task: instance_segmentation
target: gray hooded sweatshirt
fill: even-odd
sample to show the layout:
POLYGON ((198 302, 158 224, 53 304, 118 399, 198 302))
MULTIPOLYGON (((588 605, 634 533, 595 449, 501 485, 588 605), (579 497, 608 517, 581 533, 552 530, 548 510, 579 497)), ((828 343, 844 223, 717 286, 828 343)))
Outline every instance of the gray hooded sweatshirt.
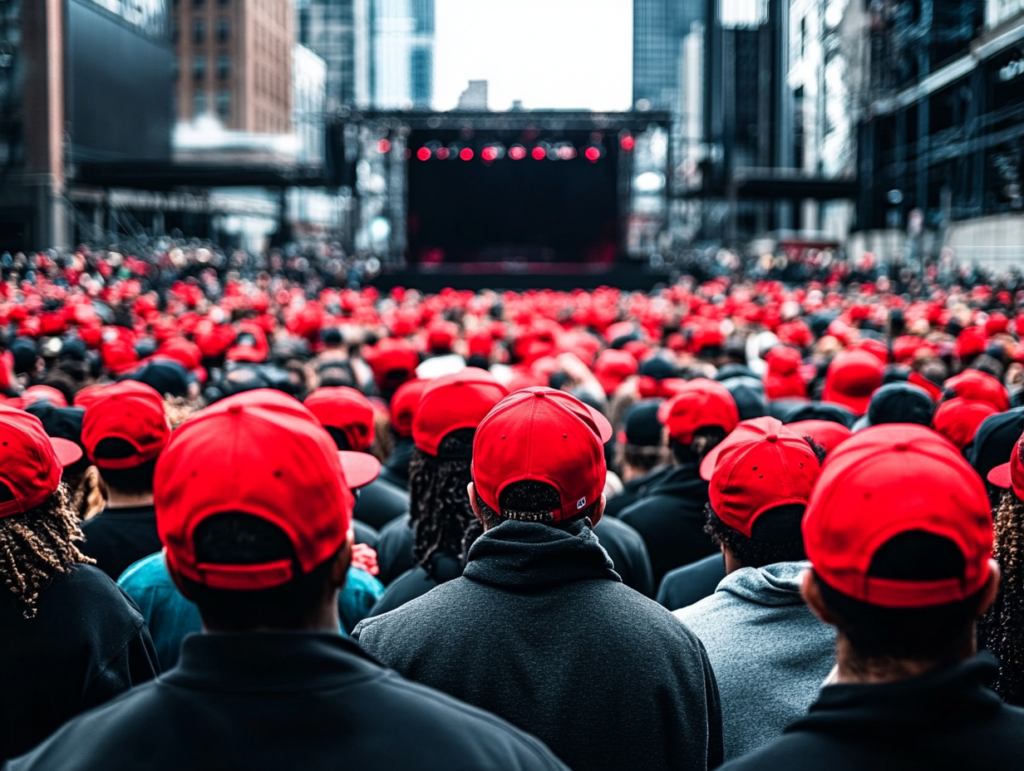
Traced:
POLYGON ((799 593, 802 573, 811 567, 808 562, 784 562, 760 568, 744 568, 725 576, 714 594, 690 606, 673 612, 704 644, 719 686, 723 725, 724 756, 727 761, 756 749, 777 738, 790 723, 805 715, 809 706, 814 702, 835 661, 835 629, 819 621, 805 605, 799 593))

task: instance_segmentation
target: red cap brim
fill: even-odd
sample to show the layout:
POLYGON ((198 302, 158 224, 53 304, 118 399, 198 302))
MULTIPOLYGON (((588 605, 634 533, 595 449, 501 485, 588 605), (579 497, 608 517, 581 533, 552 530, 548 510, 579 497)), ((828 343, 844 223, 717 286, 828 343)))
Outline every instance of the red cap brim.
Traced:
POLYGON ((1012 487, 1011 472, 1011 463, 1008 462, 1003 464, 996 466, 990 470, 986 477, 988 482, 997 487, 1003 489, 1009 489, 1012 487))
POLYGON ((364 452, 340 451, 338 453, 346 483, 350 489, 356 489, 368 484, 378 477, 381 469, 381 463, 373 456, 364 452))
POLYGON ((719 456, 722 450, 722 444, 719 444, 710 451, 702 460, 699 467, 699 475, 702 480, 707 481, 711 480, 719 456))
POLYGON ((589 412, 598 430, 602 444, 608 443, 614 435, 613 429, 610 423, 603 414, 588 405, 583 404, 589 412))
POLYGON ((51 437, 50 440, 55 452, 58 461, 63 468, 69 466, 80 460, 83 456, 83 450, 75 443, 67 439, 51 437))

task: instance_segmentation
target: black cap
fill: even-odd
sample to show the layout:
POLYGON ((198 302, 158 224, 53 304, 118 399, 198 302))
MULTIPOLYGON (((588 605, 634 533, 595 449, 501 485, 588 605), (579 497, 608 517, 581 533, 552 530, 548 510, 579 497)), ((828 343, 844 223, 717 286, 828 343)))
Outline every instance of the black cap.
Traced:
POLYGON ((673 363, 660 356, 654 356, 645 360, 639 365, 638 374, 641 376, 650 377, 656 380, 662 380, 670 378, 674 378, 678 376, 678 369, 673 363))
POLYGON ((783 422, 790 423, 806 420, 824 420, 834 422, 851 428, 856 420, 856 416, 850 411, 836 404, 828 403, 807 403, 799 406, 787 415, 783 422))
POLYGON ((810 404, 807 399, 798 397, 783 397, 783 398, 772 400, 767 404, 768 415, 784 422, 793 411, 810 404))
POLYGON ((156 359, 148 362, 140 369, 129 375, 126 379, 143 383, 152 387, 162 395, 169 395, 175 397, 187 397, 190 378, 190 374, 179 362, 168 359, 156 359))
POLYGON ((884 384, 872 395, 866 416, 869 425, 878 425, 892 423, 908 423, 931 426, 935 406, 931 398, 923 389, 908 383, 897 383, 884 384))
POLYGON ((88 350, 86 345, 81 338, 74 336, 64 337, 59 357, 62 360, 70 360, 86 362, 88 358, 88 350))
POLYGON ((14 370, 16 374, 22 374, 30 372, 35 366, 39 356, 38 350, 34 340, 27 338, 17 338, 10 343, 9 348, 14 360, 14 370))
POLYGON ((993 467, 1008 462, 1011 457, 1015 444, 1024 432, 1024 407, 1017 407, 1005 412, 993 414, 984 419, 978 428, 967 459, 984 480, 993 467))
POLYGON ((84 450, 82 459, 68 468, 73 473, 83 471, 88 467, 89 461, 85 454, 85 448, 82 442, 82 428, 85 409, 76 407, 58 407, 45 400, 40 400, 25 406, 25 411, 37 417, 41 422, 48 436, 72 441, 84 450))
POLYGON ((759 379, 756 374, 746 365, 735 363, 729 363, 721 367, 715 375, 714 379, 723 383, 733 378, 740 377, 759 379))
POLYGON ((663 400, 657 399, 649 399, 637 402, 630 406, 624 415, 623 428, 626 439, 626 443, 631 445, 655 447, 660 446, 662 439, 663 428, 657 417, 659 406, 663 400))
POLYGON ((901 364, 891 364, 886 366, 883 376, 883 385, 893 383, 906 382, 912 370, 908 366, 901 364))
POLYGON ((729 378, 722 383, 731 394, 736 402, 740 420, 747 420, 767 415, 767 402, 763 382, 759 379, 752 377, 738 376, 729 378))
POLYGON ((321 330, 321 340, 325 345, 332 346, 342 344, 343 338, 341 330, 335 327, 329 327, 321 330))

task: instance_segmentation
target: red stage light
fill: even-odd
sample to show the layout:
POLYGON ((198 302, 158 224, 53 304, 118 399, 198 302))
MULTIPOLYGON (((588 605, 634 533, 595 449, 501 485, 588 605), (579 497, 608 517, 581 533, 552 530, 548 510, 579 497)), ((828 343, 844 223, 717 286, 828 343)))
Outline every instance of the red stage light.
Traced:
POLYGON ((422 147, 417 150, 417 158, 421 161, 426 161, 430 159, 432 154, 430 149, 427 147, 422 147))
POLYGON ((525 158, 527 153, 525 148, 520 145, 513 145, 508 152, 510 158, 517 161, 525 158))
POLYGON ((498 153, 494 147, 488 146, 481 151, 481 156, 483 160, 487 162, 491 162, 497 159, 498 153))
POLYGON ((536 160, 544 160, 547 156, 547 151, 543 147, 537 146, 532 149, 532 157, 536 160))
POLYGON ((387 139, 381 139, 378 143, 378 151, 383 154, 390 152, 391 148, 391 142, 387 139))
POLYGON ((474 157, 474 153, 472 149, 467 147, 462 149, 459 154, 460 159, 464 161, 470 161, 474 157))
POLYGON ((628 152, 633 150, 635 146, 635 140, 633 136, 626 134, 628 135, 623 136, 620 143, 623 150, 628 152))
POLYGON ((585 157, 590 161, 595 163, 600 157, 601 153, 599 148, 591 146, 586 149, 585 153, 585 157))
POLYGON ((440 160, 445 160, 449 158, 450 152, 448 148, 444 147, 440 147, 436 152, 436 157, 440 160))

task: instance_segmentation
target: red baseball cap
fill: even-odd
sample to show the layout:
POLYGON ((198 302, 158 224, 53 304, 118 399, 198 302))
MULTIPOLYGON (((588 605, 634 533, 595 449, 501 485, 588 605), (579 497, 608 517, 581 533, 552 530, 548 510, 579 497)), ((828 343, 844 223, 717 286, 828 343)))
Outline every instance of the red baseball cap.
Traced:
POLYGON ((374 378, 379 386, 386 388, 395 388, 415 376, 415 371, 419 363, 419 356, 414 346, 410 341, 399 338, 385 338, 372 347, 364 348, 364 357, 374 373, 374 378))
POLYGON ((700 466, 700 477, 709 482, 709 496, 712 509, 725 524, 750 538, 755 520, 767 510, 790 504, 806 505, 821 467, 812 448, 803 438, 773 417, 762 417, 740 422, 734 431, 705 457, 700 466))
POLYGON ((474 440, 472 473, 477 492, 485 503, 496 512, 501 512, 499 501, 502 491, 512 483, 529 480, 550 484, 559 492, 561 507, 551 513, 550 521, 569 520, 601 497, 607 472, 603 445, 612 435, 612 427, 604 417, 567 393, 549 388, 535 387, 518 391, 501 400, 480 423, 474 440))
POLYGON ((40 505, 56 491, 60 484, 62 468, 82 458, 82 451, 75 443, 64 439, 48 437, 38 417, 21 410, 0 405, 0 430, 4 439, 0 444, 0 483, 8 488, 14 496, 10 501, 0 502, 0 518, 22 513, 40 505))
POLYGON ((412 435, 413 420, 418 409, 423 393, 432 381, 424 379, 416 379, 405 383, 398 388, 392 397, 390 405, 390 416, 392 427, 400 437, 408 437, 412 435))
POLYGON ((934 402, 939 402, 943 394, 942 389, 934 383, 926 378, 918 372, 912 371, 908 376, 907 382, 921 388, 927 392, 934 402))
POLYGON ((838 353, 828 367, 822 397, 822 402, 833 402, 849 408, 856 416, 863 416, 866 412, 873 392, 883 384, 884 366, 876 356, 864 350, 848 350, 838 353))
POLYGON ((830 586, 848 596, 873 605, 898 608, 923 607, 962 600, 976 593, 989 580, 993 538, 993 527, 988 498, 980 477, 950 443, 926 427, 908 424, 889 424, 866 428, 842 443, 825 463, 802 523, 806 552, 818 576, 830 586), (870 565, 878 550, 894 537, 912 531, 923 531, 952 540, 966 558, 963 578, 928 581, 899 580, 869 576, 870 565))
POLYGON ((980 370, 968 369, 944 382, 945 391, 959 397, 987 402, 993 406, 999 413, 1010 409, 1010 402, 1007 389, 997 378, 980 370))
POLYGON ((455 430, 471 428, 475 429, 491 409, 508 394, 508 389, 485 370, 468 366, 459 372, 433 379, 423 393, 412 424, 412 434, 416 447, 422 451, 436 457, 442 440, 446 435, 455 430))
POLYGON ((115 469, 133 468, 157 457, 167 444, 171 433, 171 427, 166 417, 162 398, 158 392, 150 386, 134 381, 123 381, 106 387, 88 400, 83 420, 82 441, 90 460, 100 468, 115 469), (95 451, 98 444, 109 437, 126 440, 136 450, 132 455, 121 458, 96 458, 95 451))
POLYGON ((594 374, 607 395, 613 394, 625 380, 639 371, 639 365, 637 360, 629 351, 610 349, 606 349, 599 354, 594 366, 594 374))
POLYGON ((721 383, 703 378, 685 382, 675 396, 661 405, 658 412, 658 421, 667 427, 670 437, 684 444, 690 444, 696 431, 702 427, 719 426, 729 433, 735 428, 739 421, 738 408, 732 395, 721 383))
POLYGON ((990 470, 986 478, 994 486, 1004 489, 1012 489, 1018 498, 1024 500, 1024 435, 1015 445, 1010 457, 1010 461, 996 466, 990 470))
POLYGON ((339 429, 345 436, 352 451, 365 451, 371 447, 375 438, 374 409, 368 398, 354 388, 343 386, 317 388, 305 399, 304 404, 323 426, 339 429))
POLYGON ((63 393, 57 389, 51 386, 41 384, 31 386, 24 391, 21 398, 24 406, 40 401, 47 401, 55 407, 68 407, 66 399, 63 393))
POLYGON ((980 425, 989 415, 995 414, 998 410, 988 402, 960 397, 956 397, 940 404, 933 418, 933 428, 951 441, 958 449, 962 450, 973 441, 980 425))
POLYGON ((181 425, 157 463, 154 485, 157 526, 170 566, 186 578, 216 589, 255 590, 270 588, 290 581, 295 573, 290 560, 251 565, 200 564, 195 553, 193 537, 197 526, 210 516, 237 511, 267 520, 288 534, 301 571, 307 573, 337 552, 348 536, 354 499, 350 490, 367 483, 379 473, 380 463, 367 453, 338 452, 333 441, 308 409, 290 396, 268 389, 258 389, 224 399, 201 411, 181 425))
POLYGON ((851 436, 853 432, 845 426, 835 422, 826 420, 812 420, 795 421, 786 425, 790 430, 802 437, 810 437, 828 453, 829 453, 844 440, 851 436))
POLYGON ((243 322, 238 325, 238 330, 232 346, 228 348, 226 355, 228 361, 259 363, 266 361, 269 356, 270 348, 264 330, 257 324, 249 322, 243 322))

